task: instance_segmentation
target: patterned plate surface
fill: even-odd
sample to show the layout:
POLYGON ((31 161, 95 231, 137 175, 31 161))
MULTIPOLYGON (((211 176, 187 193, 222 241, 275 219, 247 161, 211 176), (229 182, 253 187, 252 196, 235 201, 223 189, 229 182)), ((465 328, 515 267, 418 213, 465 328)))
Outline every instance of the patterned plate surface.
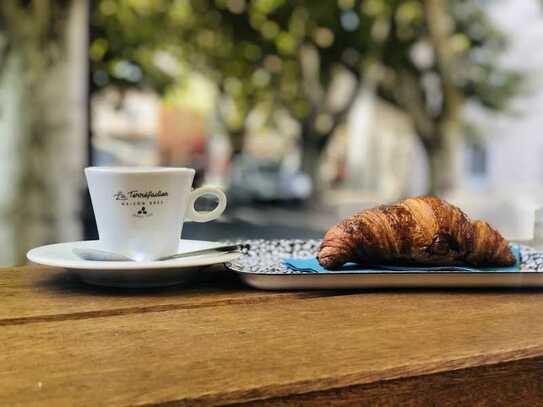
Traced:
MULTIPOLYGON (((229 242, 227 243, 238 243, 249 244, 250 248, 243 251, 245 255, 227 265, 235 270, 249 273, 270 274, 304 274, 304 271, 294 271, 284 266, 280 260, 286 257, 292 257, 307 258, 315 256, 320 245, 321 240, 303 240, 295 239, 267 240, 262 239, 258 240, 253 240, 229 242)), ((543 252, 534 249, 527 246, 521 245, 521 272, 539 272, 543 271, 543 252)))

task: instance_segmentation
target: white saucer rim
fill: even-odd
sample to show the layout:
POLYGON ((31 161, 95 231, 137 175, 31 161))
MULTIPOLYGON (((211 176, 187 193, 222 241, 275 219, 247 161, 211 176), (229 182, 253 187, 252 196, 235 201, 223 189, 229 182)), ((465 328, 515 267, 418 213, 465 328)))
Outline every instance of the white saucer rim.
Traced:
MULTIPOLYGON (((28 260, 35 264, 52 267, 76 270, 105 270, 118 271, 162 269, 179 268, 190 268, 207 266, 229 262, 238 258, 243 254, 239 253, 224 253, 209 255, 202 255, 176 259, 158 261, 130 262, 93 261, 81 259, 76 259, 72 260, 68 259, 48 258, 42 254, 44 250, 66 246, 66 250, 70 250, 76 245, 87 245, 100 242, 97 240, 84 240, 58 243, 40 246, 32 249, 27 252, 26 256, 28 260)), ((180 243, 185 242, 195 242, 219 245, 222 243, 217 242, 200 240, 180 239, 180 243)))

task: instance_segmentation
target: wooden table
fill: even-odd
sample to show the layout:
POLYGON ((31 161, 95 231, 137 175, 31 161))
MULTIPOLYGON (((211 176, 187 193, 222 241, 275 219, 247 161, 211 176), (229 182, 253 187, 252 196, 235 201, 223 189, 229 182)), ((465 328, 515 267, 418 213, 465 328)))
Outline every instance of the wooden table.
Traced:
POLYGON ((535 291, 281 292, 261 292, 243 287, 233 274, 222 270, 203 272, 201 279, 190 287, 136 292, 94 288, 80 284, 72 275, 62 271, 31 266, 0 269, 0 405, 34 404, 47 405, 179 405, 259 402, 264 405, 293 403, 322 404, 366 404, 449 405, 458 403, 469 405, 543 405, 543 292, 535 291))

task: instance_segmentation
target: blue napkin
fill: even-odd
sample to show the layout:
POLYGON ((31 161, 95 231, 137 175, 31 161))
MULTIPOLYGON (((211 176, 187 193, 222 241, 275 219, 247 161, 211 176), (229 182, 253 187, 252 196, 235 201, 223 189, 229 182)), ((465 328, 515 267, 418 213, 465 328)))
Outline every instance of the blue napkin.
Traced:
POLYGON ((282 261, 285 266, 292 270, 308 273, 372 273, 395 272, 466 272, 520 272, 520 247, 516 244, 512 244, 511 249, 516 259, 515 265, 507 267, 485 267, 475 268, 464 266, 423 266, 417 267, 403 266, 381 265, 368 264, 364 265, 352 263, 348 263, 337 269, 329 270, 321 266, 315 258, 299 259, 301 258, 284 258, 282 261))

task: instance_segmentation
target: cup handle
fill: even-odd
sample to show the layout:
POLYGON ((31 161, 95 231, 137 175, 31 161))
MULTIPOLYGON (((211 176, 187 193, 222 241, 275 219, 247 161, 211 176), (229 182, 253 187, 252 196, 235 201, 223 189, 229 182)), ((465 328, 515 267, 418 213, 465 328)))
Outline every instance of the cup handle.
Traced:
POLYGON ((217 187, 205 186, 196 189, 191 192, 186 213, 186 220, 197 222, 207 222, 216 219, 222 215, 226 207, 227 200, 223 191, 217 187), (217 206, 212 211, 200 212, 196 210, 194 206, 197 199, 206 194, 214 195, 218 200, 217 206))

